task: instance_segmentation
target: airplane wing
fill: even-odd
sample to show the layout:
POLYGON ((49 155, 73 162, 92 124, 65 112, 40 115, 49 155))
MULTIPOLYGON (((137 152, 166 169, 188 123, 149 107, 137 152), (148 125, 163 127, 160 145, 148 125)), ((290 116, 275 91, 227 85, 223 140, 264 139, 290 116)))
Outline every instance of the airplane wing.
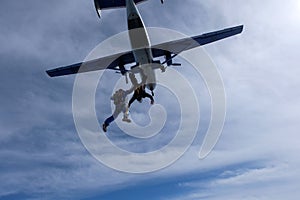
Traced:
POLYGON ((135 61, 132 51, 128 51, 128 52, 119 53, 111 56, 104 57, 86 62, 78 63, 67 66, 49 70, 46 71, 49 76, 52 77, 62 76, 67 75, 86 72, 93 71, 108 69, 114 70, 118 71, 122 73, 127 72, 123 65, 130 63, 134 63, 135 61))
POLYGON ((166 57, 171 54, 174 54, 174 56, 168 58, 170 59, 174 58, 176 56, 180 53, 184 51, 211 43, 239 34, 243 31, 243 25, 242 25, 234 27, 225 29, 204 34, 192 37, 185 38, 156 45, 152 46, 152 52, 154 57, 157 57, 166 56, 166 57))
MULTIPOLYGON (((182 52, 190 49, 217 41, 241 33, 243 29, 243 25, 238 26, 218 31, 208 33, 197 36, 185 38, 156 45, 151 47, 154 58, 164 56, 166 57, 166 61, 161 64, 167 63, 168 65, 172 65, 172 59, 182 52)), ((83 63, 79 63, 46 71, 49 76, 52 77, 67 75, 92 71, 108 69, 119 71, 123 74, 127 71, 123 66, 127 64, 134 63, 135 61, 132 51, 128 51, 105 57, 89 61, 83 63)))

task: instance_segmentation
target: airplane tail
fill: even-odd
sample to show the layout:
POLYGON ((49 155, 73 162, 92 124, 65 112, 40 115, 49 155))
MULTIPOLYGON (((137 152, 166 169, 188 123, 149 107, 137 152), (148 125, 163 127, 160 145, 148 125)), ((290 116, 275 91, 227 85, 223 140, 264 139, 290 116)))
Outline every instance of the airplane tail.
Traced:
MULTIPOLYGON (((101 17, 101 10, 108 9, 119 8, 126 7, 126 0, 94 0, 95 7, 97 12, 98 16, 101 17)), ((134 0, 135 3, 138 4, 148 0, 134 0)), ((163 1, 165 0, 161 0, 161 3, 165 2, 163 1)))

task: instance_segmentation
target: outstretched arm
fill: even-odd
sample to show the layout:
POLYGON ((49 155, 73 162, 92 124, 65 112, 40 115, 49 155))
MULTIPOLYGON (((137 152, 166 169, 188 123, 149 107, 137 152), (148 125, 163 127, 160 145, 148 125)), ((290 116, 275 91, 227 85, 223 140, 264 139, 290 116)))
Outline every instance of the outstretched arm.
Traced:
POLYGON ((125 96, 126 96, 133 92, 135 89, 136 88, 132 87, 131 88, 125 91, 125 96))

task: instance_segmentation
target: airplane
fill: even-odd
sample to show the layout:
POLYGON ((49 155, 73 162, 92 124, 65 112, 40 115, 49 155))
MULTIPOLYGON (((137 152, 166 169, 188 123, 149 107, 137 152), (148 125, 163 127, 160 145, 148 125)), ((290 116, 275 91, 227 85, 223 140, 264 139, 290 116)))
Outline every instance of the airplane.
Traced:
MULTIPOLYGON (((239 34, 243 31, 243 25, 237 26, 192 37, 185 38, 159 44, 152 46, 150 43, 149 37, 144 23, 136 5, 148 0, 94 0, 95 8, 100 19, 101 17, 101 11, 106 9, 121 8, 126 8, 127 12, 127 22, 130 42, 132 50, 84 62, 45 71, 51 77, 55 77, 92 71, 109 69, 126 76, 128 72, 139 73, 142 79, 145 78, 145 86, 151 91, 153 96, 155 96, 153 92, 156 86, 156 81, 155 70, 160 68, 163 72, 163 66, 178 66, 178 63, 173 63, 173 59, 182 52, 188 50, 227 38, 239 34), (156 60, 154 59, 164 57, 164 61, 156 60), (132 64, 134 65, 128 68, 127 64, 132 64)), ((161 0, 162 5, 165 0, 161 0)))

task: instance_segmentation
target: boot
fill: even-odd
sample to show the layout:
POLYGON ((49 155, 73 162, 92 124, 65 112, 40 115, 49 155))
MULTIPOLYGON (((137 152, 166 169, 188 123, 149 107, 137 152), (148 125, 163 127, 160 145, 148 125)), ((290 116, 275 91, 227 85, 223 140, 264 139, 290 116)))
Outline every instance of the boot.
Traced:
POLYGON ((122 121, 129 123, 131 123, 131 120, 129 118, 125 117, 123 117, 122 121))
POLYGON ((107 132, 107 129, 108 125, 104 123, 102 126, 103 131, 106 132, 107 132))

